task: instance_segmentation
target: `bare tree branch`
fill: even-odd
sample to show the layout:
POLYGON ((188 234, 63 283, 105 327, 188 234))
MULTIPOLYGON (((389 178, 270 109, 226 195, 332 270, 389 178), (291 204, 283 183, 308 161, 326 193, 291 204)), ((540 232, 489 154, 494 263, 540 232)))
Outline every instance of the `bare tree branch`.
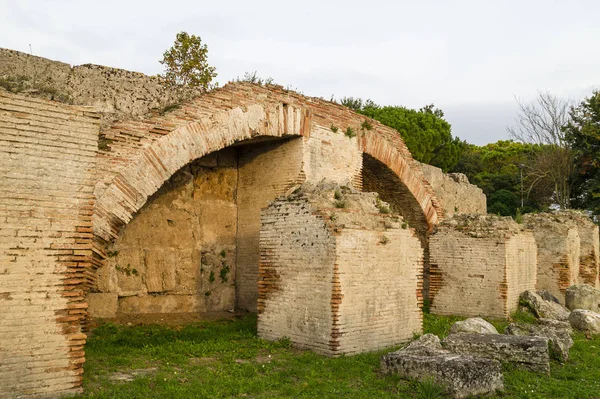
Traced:
POLYGON ((563 209, 569 208, 570 194, 569 180, 573 172, 573 154, 565 138, 564 126, 568 123, 570 106, 569 102, 554 96, 546 92, 540 92, 533 103, 525 103, 516 99, 519 109, 514 126, 507 129, 510 136, 518 141, 540 145, 540 150, 533 164, 527 174, 529 185, 528 193, 537 186, 545 186, 544 192, 552 187, 551 199, 563 209))

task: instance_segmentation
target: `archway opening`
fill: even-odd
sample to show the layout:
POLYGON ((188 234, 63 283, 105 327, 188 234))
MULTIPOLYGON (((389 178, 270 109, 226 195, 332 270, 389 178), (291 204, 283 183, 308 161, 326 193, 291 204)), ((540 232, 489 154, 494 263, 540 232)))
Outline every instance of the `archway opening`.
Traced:
POLYGON ((242 142, 193 161, 172 175, 121 230, 117 239, 108 246, 106 262, 97 270, 97 283, 88 297, 90 316, 95 317, 111 317, 135 315, 225 312, 237 308, 252 311, 256 310, 259 250, 260 211, 271 201, 305 179, 302 170, 303 142, 301 138, 281 139, 259 139, 242 142))

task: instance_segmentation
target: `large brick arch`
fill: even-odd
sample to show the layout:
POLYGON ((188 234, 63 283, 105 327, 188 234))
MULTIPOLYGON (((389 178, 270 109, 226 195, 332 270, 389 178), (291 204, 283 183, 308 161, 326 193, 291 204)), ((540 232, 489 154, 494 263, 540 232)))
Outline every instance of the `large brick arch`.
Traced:
POLYGON ((159 188, 179 169, 197 159, 242 141, 250 140, 261 137, 279 137, 302 136, 307 132, 305 116, 300 109, 284 106, 268 110, 260 105, 250 105, 244 110, 238 107, 217 113, 210 119, 194 120, 177 128, 143 148, 135 151, 127 165, 119 170, 97 199, 94 215, 94 232, 96 236, 108 242, 116 238, 120 230, 159 188))
POLYGON ((119 122, 103 132, 100 138, 109 141, 110 150, 101 152, 99 163, 99 180, 96 190, 97 199, 94 214, 94 235, 105 242, 110 242, 118 236, 120 230, 146 202, 177 170, 196 159, 239 142, 260 137, 280 137, 303 136, 308 138, 315 126, 328 127, 334 125, 342 129, 350 127, 359 132, 357 143, 358 149, 387 167, 403 183, 419 205, 429 229, 439 222, 443 213, 434 193, 396 131, 372 120, 370 129, 360 128, 366 118, 340 105, 320 99, 310 98, 272 86, 265 87, 244 83, 234 83, 191 101, 166 115, 156 115, 144 121, 119 122))

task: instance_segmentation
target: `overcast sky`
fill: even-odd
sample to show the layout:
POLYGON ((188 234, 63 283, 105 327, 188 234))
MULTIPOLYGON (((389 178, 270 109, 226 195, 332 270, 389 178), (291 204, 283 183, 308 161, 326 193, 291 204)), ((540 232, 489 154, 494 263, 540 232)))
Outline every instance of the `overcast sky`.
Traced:
POLYGON ((297 89, 307 95, 327 98, 349 96, 369 98, 382 105, 403 105, 414 109, 432 103, 444 111, 455 135, 472 143, 483 144, 507 138, 506 127, 512 124, 516 113, 515 97, 529 102, 541 90, 578 101, 600 87, 600 0, 555 0, 391 1, 320 0, 284 1, 253 0, 171 1, 0 0, 0 46, 29 53, 29 43, 35 55, 73 64, 93 63, 153 74, 160 73, 162 53, 172 45, 177 32, 183 31, 200 36, 209 49, 209 63, 217 68, 217 80, 222 84, 251 71, 297 89))

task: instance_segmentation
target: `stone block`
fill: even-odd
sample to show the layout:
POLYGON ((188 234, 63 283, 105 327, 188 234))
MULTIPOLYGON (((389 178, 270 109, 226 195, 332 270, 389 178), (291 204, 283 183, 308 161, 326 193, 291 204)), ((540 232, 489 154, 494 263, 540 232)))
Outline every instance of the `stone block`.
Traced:
POLYGON ((569 317, 569 321, 572 327, 577 330, 587 332, 594 334, 600 334, 600 314, 589 310, 576 309, 572 311, 569 317))
POLYGON ((160 295, 156 296, 150 295, 144 296, 132 296, 119 299, 118 312, 127 314, 136 313, 188 313, 201 311, 200 299, 198 295, 160 295))
POLYGON ((562 326, 558 325, 553 326, 545 324, 512 323, 505 329, 505 333, 510 335, 527 336, 536 336, 548 338, 550 345, 550 356, 562 362, 567 362, 569 355, 569 350, 573 345, 573 341, 570 335, 571 329, 568 324, 562 326))
POLYGON ((445 338, 443 342, 443 347, 451 352, 461 354, 498 360, 503 363, 508 363, 528 370, 546 374, 550 372, 549 360, 548 339, 544 337, 521 336, 517 336, 497 334, 473 334, 460 333, 456 334, 452 334, 445 338))
POLYGON ((414 342, 405 349, 389 353, 383 356, 380 361, 380 371, 385 374, 396 374, 404 378, 420 380, 431 378, 438 384, 444 386, 447 392, 455 398, 460 398, 493 393, 504 388, 501 363, 495 360, 451 353, 441 349, 438 337, 426 338, 432 334, 427 334, 414 342))
POLYGON ((97 318, 112 318, 116 317, 116 315, 118 304, 118 295, 115 293, 88 293, 86 297, 88 304, 88 313, 90 317, 97 318))
POLYGON ((538 318, 544 318, 562 321, 568 320, 569 316, 569 311, 562 305, 553 301, 545 300, 536 292, 529 290, 522 293, 520 297, 522 302, 526 304, 538 318))
POLYGON ((498 334, 498 332, 494 326, 490 323, 481 318, 470 318, 463 321, 459 321, 453 324, 450 329, 450 333, 465 333, 488 334, 498 334))
POLYGON ((580 309, 590 310, 596 312, 600 311, 600 290, 586 284, 579 284, 569 287, 566 291, 566 307, 571 310, 580 309))

